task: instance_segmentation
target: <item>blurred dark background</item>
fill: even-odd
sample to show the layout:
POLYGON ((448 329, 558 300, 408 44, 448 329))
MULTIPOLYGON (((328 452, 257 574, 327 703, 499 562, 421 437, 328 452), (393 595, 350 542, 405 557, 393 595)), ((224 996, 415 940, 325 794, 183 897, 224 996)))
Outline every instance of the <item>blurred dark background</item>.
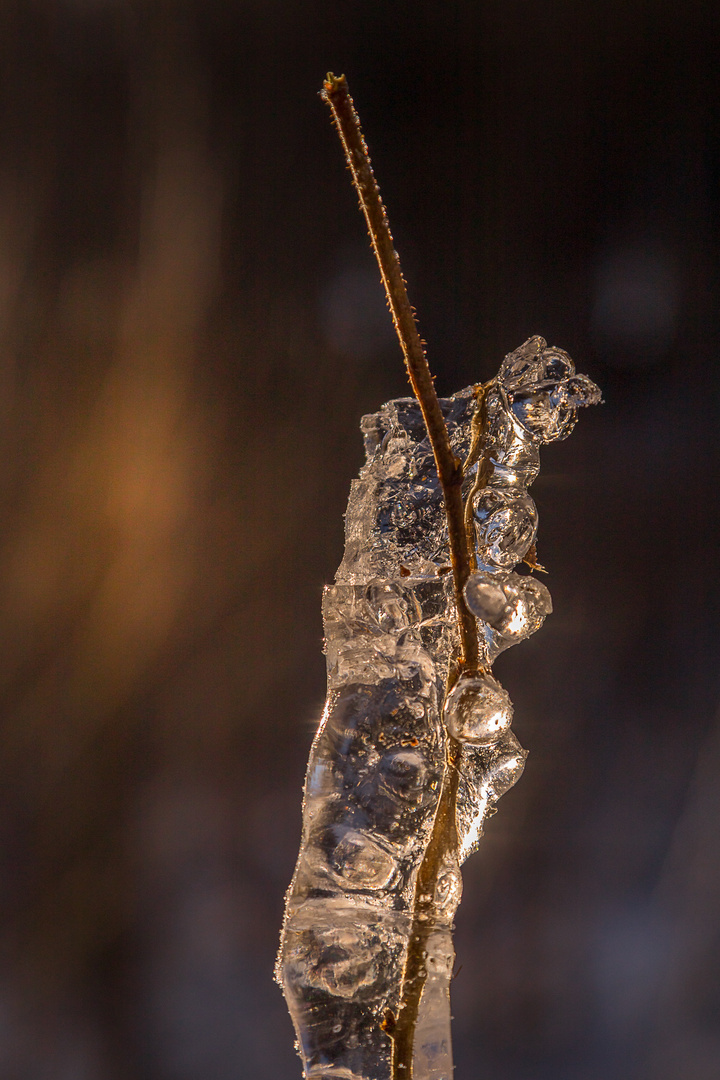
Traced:
POLYGON ((603 388, 607 404, 584 414, 570 442, 549 447, 533 493, 541 513, 539 557, 548 567, 556 611, 542 632, 498 662, 530 762, 466 869, 453 1006, 457 1080, 716 1080, 720 1073, 720 787, 716 415, 719 407, 720 7, 714 2, 647 0, 402 0, 329 4, 294 0, 8 0, 0 4, 0 635, 0 1075, 7 1080, 292 1080, 301 1074, 283 1001, 271 978, 283 900, 299 841, 301 781, 324 693, 320 596, 342 556, 342 517, 351 478, 362 463, 358 418, 408 387, 338 140, 317 94, 327 68, 349 75, 441 395, 492 376, 504 354, 536 332, 565 349, 603 388))

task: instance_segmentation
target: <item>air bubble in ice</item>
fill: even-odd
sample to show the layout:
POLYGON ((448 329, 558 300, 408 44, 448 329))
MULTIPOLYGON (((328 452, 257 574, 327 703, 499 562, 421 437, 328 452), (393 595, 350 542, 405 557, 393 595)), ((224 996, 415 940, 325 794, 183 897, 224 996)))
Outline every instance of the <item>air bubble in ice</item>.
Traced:
POLYGON ((332 864, 337 873, 352 888, 378 890, 388 885, 396 869, 396 862, 392 855, 373 840, 368 834, 355 829, 347 829, 335 847, 332 856, 332 864))
POLYGON ((563 440, 569 436, 576 422, 576 414, 575 409, 564 404, 562 395, 556 394, 554 390, 539 389, 534 392, 519 393, 513 397, 512 411, 522 425, 538 439, 545 443, 563 440))
POLYGON ((526 389, 548 382, 557 382, 574 374, 575 370, 573 362, 567 353, 556 347, 548 347, 544 338, 537 335, 530 338, 521 346, 506 356, 499 370, 499 380, 508 391, 513 392, 521 388, 526 389))
POLYGON ((464 595, 469 609, 475 616, 491 626, 495 626, 505 613, 508 603, 504 590, 494 578, 484 573, 473 573, 466 583, 464 595))
POLYGON ((509 645, 525 639, 538 630, 546 617, 552 610, 552 600, 548 589, 542 582, 530 576, 511 575, 504 585, 504 591, 508 602, 504 611, 493 625, 509 645))
POLYGON ((286 961, 285 966, 290 983, 326 992, 335 997, 350 999, 362 988, 368 988, 374 984, 378 976, 379 949, 363 925, 343 920, 332 926, 322 923, 306 928, 301 934, 291 931, 290 939, 294 947, 286 961))
POLYGON ((540 468, 539 443, 517 420, 510 411, 508 398, 498 386, 489 392, 487 400, 488 429, 485 439, 485 453, 493 468, 491 480, 492 485, 518 488, 530 486, 537 476, 540 468))
POLYGON ((381 759, 379 767, 382 773, 384 787, 399 798, 412 803, 417 801, 422 796, 427 770, 422 754, 412 749, 397 749, 388 753, 381 759))
POLYGON ((444 718, 450 734, 459 741, 485 746, 493 745, 509 730, 513 715, 513 708, 509 696, 502 686, 489 674, 466 674, 462 674, 447 697, 444 708, 444 718))

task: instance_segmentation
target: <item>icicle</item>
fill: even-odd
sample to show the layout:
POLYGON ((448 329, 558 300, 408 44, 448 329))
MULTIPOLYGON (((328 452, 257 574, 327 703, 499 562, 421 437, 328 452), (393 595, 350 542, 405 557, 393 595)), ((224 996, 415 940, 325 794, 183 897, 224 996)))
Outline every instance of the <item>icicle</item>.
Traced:
MULTIPOLYGON (((308 1080, 392 1080, 392 1031, 398 1012, 419 867, 429 840, 446 764, 447 732, 461 744, 457 809, 458 850, 450 853, 435 886, 424 984, 414 1041, 413 1080, 451 1080, 449 985, 453 963, 452 921, 462 890, 459 864, 475 849, 489 809, 521 776, 526 754, 511 731, 512 707, 508 694, 487 670, 462 675, 444 701, 448 666, 458 647, 448 559, 446 527, 440 486, 418 403, 410 398, 395 400, 362 421, 368 461, 352 485, 346 518, 346 549, 335 584, 326 588, 323 605, 329 696, 311 752, 306 782, 300 855, 288 896, 277 973, 292 1015, 308 1080)), ((511 572, 534 542, 538 515, 527 490, 538 474, 540 444, 568 436, 580 407, 600 401, 599 389, 576 373, 568 355, 535 336, 506 358, 486 398, 487 428, 482 451, 488 483, 473 497, 479 571, 468 580, 465 595, 478 624, 488 667, 499 652, 535 632, 553 607, 547 588, 537 580, 511 572)), ((453 451, 463 461, 468 454, 475 401, 472 387, 441 402, 453 451)), ((465 479, 466 498, 474 483, 473 468, 465 479)))

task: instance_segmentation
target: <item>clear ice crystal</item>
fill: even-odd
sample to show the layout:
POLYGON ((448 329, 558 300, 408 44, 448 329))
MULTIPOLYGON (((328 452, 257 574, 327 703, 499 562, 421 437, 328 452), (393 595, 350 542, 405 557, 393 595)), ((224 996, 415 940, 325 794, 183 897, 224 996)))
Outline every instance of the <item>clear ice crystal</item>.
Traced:
POLYGON ((576 408, 601 403, 601 391, 588 377, 575 375, 574 363, 564 351, 547 345, 543 337, 535 336, 504 360, 499 373, 499 383, 507 393, 511 410, 522 426, 540 442, 546 443, 567 438, 576 423, 576 408))
POLYGON ((499 371, 499 380, 508 392, 523 391, 544 385, 549 382, 557 383, 573 375, 575 371, 573 362, 567 353, 556 347, 548 347, 546 342, 541 336, 532 336, 524 344, 504 358, 499 371))
MULTIPOLYGON (((506 692, 488 671, 462 674, 444 702, 448 670, 458 644, 444 508, 432 451, 417 400, 408 398, 391 401, 361 421, 368 461, 351 487, 346 519, 346 547, 334 584, 325 588, 323 606, 329 693, 307 766, 300 854, 288 894, 277 972, 297 1033, 299 1050, 308 1080, 392 1080, 392 1021, 398 1014, 419 869, 430 837, 447 763, 448 737, 458 742, 457 850, 447 853, 431 895, 424 982, 414 1037, 413 1080, 451 1080, 449 988, 453 963, 452 922, 463 889, 459 865, 476 848, 488 813, 521 775, 527 755, 511 731, 512 705, 506 692)), ((498 653, 536 631, 552 608, 549 591, 532 577, 511 572, 535 540, 538 514, 527 490, 538 474, 540 445, 569 434, 578 407, 599 402, 599 389, 576 372, 568 355, 535 336, 506 358, 485 399, 487 421, 482 450, 484 485, 473 497, 478 567, 464 590, 469 610, 475 615, 488 668, 498 653)), ((475 398, 472 386, 440 402, 454 455, 465 461, 471 445, 475 398)), ((478 464, 464 476, 463 497, 474 491, 478 464)))

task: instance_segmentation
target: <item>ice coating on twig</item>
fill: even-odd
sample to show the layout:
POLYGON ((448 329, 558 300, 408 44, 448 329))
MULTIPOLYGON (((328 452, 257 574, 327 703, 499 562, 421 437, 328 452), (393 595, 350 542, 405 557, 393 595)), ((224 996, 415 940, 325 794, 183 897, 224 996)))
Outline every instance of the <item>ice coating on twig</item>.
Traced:
MULTIPOLYGON (((538 474, 540 444, 567 437, 579 406, 599 402, 599 389, 576 371, 568 355, 535 337, 506 358, 486 395, 486 432, 479 458, 465 473, 463 492, 472 505, 478 567, 464 590, 468 606, 478 620, 484 670, 463 674, 445 698, 448 667, 458 645, 441 489, 419 406, 413 397, 392 401, 362 421, 368 462, 352 485, 346 518, 346 549, 335 583, 325 589, 323 604, 329 694, 307 767, 300 855, 289 891, 277 972, 291 1012, 306 1076, 312 1080, 393 1080, 393 1024, 398 1014, 419 869, 430 837, 447 760, 448 733, 460 746, 457 816, 458 849, 448 853, 435 887, 425 962, 426 972, 414 1038, 413 1080, 451 1080, 449 986, 453 964, 452 921, 462 890, 459 865, 476 847, 489 809, 519 778, 527 755, 511 731, 512 707, 509 696, 488 670, 499 652, 535 632, 553 608, 547 587, 532 577, 512 572, 534 543, 538 515, 527 489, 538 474)), ((440 402, 454 454, 465 461, 470 450, 477 395, 472 387, 440 402)))
MULTIPOLYGON (((375 579, 397 579, 401 574, 433 577, 439 568, 449 566, 447 531, 440 486, 432 450, 418 402, 412 397, 387 402, 378 413, 363 417, 361 423, 368 460, 357 479, 352 481, 346 517, 345 554, 336 576, 337 582, 363 582, 375 579)), ((471 387, 440 401, 453 453, 463 460, 470 447, 470 426, 475 404, 471 387)))

